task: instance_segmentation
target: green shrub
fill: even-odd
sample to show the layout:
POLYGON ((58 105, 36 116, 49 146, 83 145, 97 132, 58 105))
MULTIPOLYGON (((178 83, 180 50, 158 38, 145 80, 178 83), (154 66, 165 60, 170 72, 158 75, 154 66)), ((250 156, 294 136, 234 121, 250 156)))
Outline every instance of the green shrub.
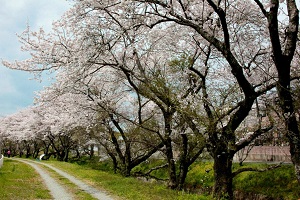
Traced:
POLYGON ((71 162, 69 163, 75 163, 79 165, 85 166, 90 168, 93 169, 109 172, 113 172, 113 165, 111 161, 109 160, 107 160, 99 162, 99 159, 101 159, 97 156, 95 156, 91 158, 88 156, 83 156, 79 159, 69 161, 71 162))
POLYGON ((192 165, 186 179, 186 185, 187 189, 192 190, 199 190, 206 193, 210 193, 214 183, 213 167, 213 163, 211 162, 197 162, 192 165))
MULTIPOLYGON (((270 197, 276 198, 291 199, 300 199, 300 188, 294 174, 294 170, 292 165, 284 165, 278 168, 264 172, 245 172, 237 176, 234 180, 234 189, 245 192, 261 194, 266 195, 270 197)), ((266 164, 247 164, 248 168, 249 166, 262 169, 270 166, 266 164)))

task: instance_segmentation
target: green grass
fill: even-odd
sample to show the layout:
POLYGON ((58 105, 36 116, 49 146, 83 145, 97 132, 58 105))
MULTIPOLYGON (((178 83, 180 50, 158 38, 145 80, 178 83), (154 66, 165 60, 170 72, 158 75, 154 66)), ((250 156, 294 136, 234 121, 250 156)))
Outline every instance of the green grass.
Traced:
MULTIPOLYGON (((214 183, 213 170, 213 162, 197 162, 191 166, 186 181, 187 191, 199 194, 189 194, 167 189, 165 185, 156 183, 147 183, 137 180, 134 178, 125 178, 111 173, 111 168, 108 163, 100 164, 102 163, 88 162, 87 160, 83 163, 70 165, 70 163, 52 163, 63 168, 67 171, 88 180, 98 187, 104 188, 112 193, 112 194, 123 197, 126 199, 210 199, 209 193, 210 195, 214 183), (100 170, 96 171, 91 169, 104 169, 106 172, 100 170)), ((276 199, 295 200, 300 198, 300 187, 297 182, 294 175, 294 170, 292 165, 284 165, 279 168, 261 173, 259 172, 244 172, 234 178, 233 184, 234 190, 246 194, 244 195, 257 194, 264 195, 276 199)), ((133 171, 147 171, 149 166, 160 165, 159 161, 156 163, 152 160, 149 164, 136 167, 133 171)), ((266 164, 245 163, 243 167, 250 167, 262 169, 270 166, 266 164)), ((166 170, 163 169, 152 174, 162 178, 166 178, 166 170)), ((232 166, 234 171, 241 167, 236 163, 232 166)))
POLYGON ((213 171, 213 163, 211 162, 197 162, 192 165, 186 179, 186 183, 187 187, 188 188, 192 191, 196 191, 199 190, 205 193, 211 193, 214 182, 213 171))
POLYGON ((48 163, 61 169, 76 177, 78 177, 89 182, 89 183, 98 188, 101 188, 109 192, 114 197, 118 196, 117 200, 118 199, 141 200, 139 199, 148 200, 202 200, 212 199, 208 196, 201 195, 195 194, 190 194, 180 191, 174 191, 167 188, 164 184, 145 182, 131 177, 125 178, 119 175, 93 169, 74 163, 73 164, 69 163, 53 161, 45 161, 45 163, 48 163))
POLYGON ((49 192, 38 175, 33 168, 23 163, 19 162, 9 159, 5 159, 3 167, 0 170, 0 199, 51 199, 51 196, 49 192))
MULTIPOLYGON (((300 187, 295 177, 294 173, 294 169, 292 165, 282 165, 281 167, 269 171, 263 172, 246 172, 239 175, 234 179, 234 186, 236 190, 243 191, 249 193, 256 193, 266 195, 270 197, 291 200, 296 200, 300 198, 300 187)), ((262 169, 269 166, 266 164, 246 164, 246 167, 254 167, 262 169)))
MULTIPOLYGON (((213 186, 213 162, 199 162, 192 165, 186 180, 187 187, 189 192, 175 191, 167 189, 166 185, 156 181, 148 182, 131 177, 125 178, 117 174, 113 174, 109 163, 88 162, 70 163, 54 161, 42 161, 65 171, 70 174, 87 182, 95 187, 106 191, 117 200, 125 199, 132 200, 138 200, 142 199, 149 200, 181 200, 204 199, 202 200, 212 199, 210 193, 213 186)), ((284 165, 279 168, 269 171, 260 173, 256 172, 246 172, 239 175, 234 179, 234 190, 247 194, 261 194, 276 199, 295 200, 300 198, 300 187, 297 182, 294 175, 294 170, 292 165, 284 165)), ((40 179, 32 168, 24 164, 6 158, 4 167, 0 171, 0 199, 7 199, 11 196, 15 199, 42 199, 49 198, 49 193, 42 184, 40 179), (23 188, 26 188, 25 192, 23 188)), ((71 192, 75 195, 75 199, 94 199, 86 194, 66 179, 54 173, 51 169, 45 168, 71 192)), ((264 168, 269 166, 265 164, 255 164, 251 163, 244 166, 245 167, 264 168)), ((133 171, 146 170, 150 167, 141 165, 133 171)), ((165 169, 154 174, 165 178, 165 169)), ((234 164, 234 170, 239 168, 238 164, 234 164)), ((149 163, 152 165, 161 163, 149 163)))

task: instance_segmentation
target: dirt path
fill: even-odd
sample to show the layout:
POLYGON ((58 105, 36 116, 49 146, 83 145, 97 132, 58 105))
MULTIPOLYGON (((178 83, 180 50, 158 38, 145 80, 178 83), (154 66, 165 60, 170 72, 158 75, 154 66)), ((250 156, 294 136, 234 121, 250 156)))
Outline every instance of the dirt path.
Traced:
POLYGON ((42 170, 39 166, 40 165, 44 165, 49 168, 53 170, 60 175, 66 178, 71 182, 78 186, 81 189, 95 198, 101 200, 113 200, 113 198, 112 198, 103 191, 101 191, 89 185, 69 174, 65 172, 50 165, 44 163, 33 161, 21 159, 15 159, 15 160, 23 162, 35 168, 36 170, 41 176, 46 184, 52 195, 54 199, 58 199, 62 200, 73 199, 72 195, 68 194, 66 190, 55 180, 48 174, 46 170, 42 170))
POLYGON ((40 168, 37 164, 21 159, 13 159, 24 163, 25 163, 33 167, 40 175, 43 180, 50 191, 50 193, 54 199, 61 200, 69 200, 73 199, 72 195, 67 192, 58 182, 54 179, 44 170, 40 168))

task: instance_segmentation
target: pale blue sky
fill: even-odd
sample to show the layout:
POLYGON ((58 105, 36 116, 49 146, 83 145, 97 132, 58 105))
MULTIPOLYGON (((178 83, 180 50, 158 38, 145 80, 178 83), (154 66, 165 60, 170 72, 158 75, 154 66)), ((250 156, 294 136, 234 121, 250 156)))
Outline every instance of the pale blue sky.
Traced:
MULTIPOLYGON (((32 30, 36 30, 40 27, 50 31, 53 21, 59 19, 62 14, 70 7, 70 2, 63 0, 0 0, 1 5, 0 8, 0 59, 12 61, 26 58, 26 54, 20 50, 20 44, 16 35, 16 34, 24 31, 28 23, 32 30)), ((45 86, 49 85, 49 81, 47 81, 47 77, 44 77, 44 79, 41 83, 32 79, 33 75, 27 72, 11 70, 6 68, 0 63, 0 117, 17 112, 21 109, 33 104, 34 92, 40 90, 45 86)))

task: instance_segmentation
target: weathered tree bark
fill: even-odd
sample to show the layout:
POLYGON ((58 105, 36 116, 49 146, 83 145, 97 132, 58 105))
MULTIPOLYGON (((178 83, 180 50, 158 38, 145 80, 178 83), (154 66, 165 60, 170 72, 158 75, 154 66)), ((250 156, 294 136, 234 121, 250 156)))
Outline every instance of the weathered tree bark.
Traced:
MULTIPOLYGON (((194 143, 190 141, 189 140, 188 135, 184 134, 181 134, 181 148, 179 160, 179 172, 177 176, 178 185, 177 188, 179 190, 185 189, 184 188, 185 181, 188 173, 189 166, 193 164, 203 151, 205 147, 205 143, 198 142, 194 143)), ((198 134, 199 134, 198 131, 200 130, 195 130, 194 132, 198 134)), ((197 137, 201 138, 201 135, 197 137)))
POLYGON ((233 180, 232 175, 232 156, 224 152, 219 152, 219 154, 218 155, 214 155, 214 167, 213 165, 214 171, 214 179, 215 181, 213 189, 213 196, 218 199, 224 198, 228 199, 232 199, 233 198, 233 194, 232 181, 233 180))
POLYGON ((186 134, 181 134, 182 143, 181 146, 181 154, 179 160, 180 164, 179 168, 178 183, 178 189, 182 191, 185 181, 188 171, 189 164, 188 161, 188 138, 186 134))
POLYGON ((131 164, 132 159, 131 156, 131 142, 127 137, 121 126, 119 124, 114 118, 112 114, 110 116, 111 120, 121 135, 125 146, 124 155, 123 152, 121 150, 117 140, 113 132, 113 130, 111 130, 111 134, 113 141, 114 144, 118 154, 121 161, 120 165, 120 171, 122 175, 126 177, 131 175, 131 170, 133 167, 131 164))
POLYGON ((118 166, 118 162, 116 157, 112 151, 110 150, 105 146, 108 156, 109 155, 113 162, 113 169, 114 173, 117 173, 118 166))
POLYGON ((164 116, 165 136, 164 135, 163 140, 165 147, 165 154, 167 158, 168 168, 169 179, 168 186, 169 188, 173 189, 177 188, 178 184, 176 174, 176 169, 174 157, 173 152, 171 135, 172 133, 171 125, 173 116, 175 111, 172 108, 170 112, 162 107, 161 108, 164 116))
MULTIPOLYGON (((52 149, 56 152, 52 153, 52 154, 56 156, 57 156, 57 160, 60 160, 61 156, 61 153, 59 149, 55 143, 55 137, 54 135, 50 133, 48 136, 47 136, 50 142, 52 149)), ((51 155, 49 153, 48 159, 49 159, 51 155)))
POLYGON ((234 151, 230 151, 229 149, 229 145, 228 141, 231 141, 227 138, 223 136, 222 137, 220 133, 215 132, 210 134, 209 140, 207 144, 207 148, 211 155, 214 161, 213 169, 214 171, 214 179, 213 194, 214 198, 219 199, 233 199, 233 193, 232 182, 233 178, 232 173, 232 161, 234 153, 234 151), (221 136, 221 138, 217 137, 221 136))
POLYGON ((169 179, 168 186, 169 188, 173 189, 177 188, 178 182, 177 184, 176 170, 175 161, 173 156, 172 141, 170 137, 168 137, 165 139, 165 143, 166 153, 165 153, 167 158, 168 168, 169 179))

